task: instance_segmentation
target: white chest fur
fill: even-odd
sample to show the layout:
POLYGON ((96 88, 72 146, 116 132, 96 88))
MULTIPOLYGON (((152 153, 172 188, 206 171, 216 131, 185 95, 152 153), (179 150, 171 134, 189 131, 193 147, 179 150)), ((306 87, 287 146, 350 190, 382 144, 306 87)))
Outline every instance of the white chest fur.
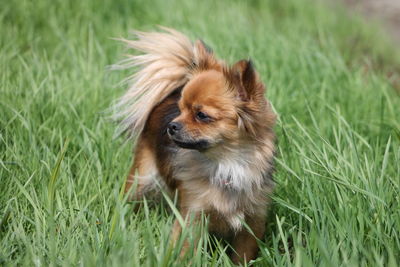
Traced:
POLYGON ((221 154, 216 157, 208 157, 197 151, 182 149, 178 151, 179 156, 175 157, 180 160, 175 162, 175 178, 184 181, 195 179, 205 179, 222 190, 242 192, 250 195, 255 188, 260 188, 264 180, 264 174, 269 167, 267 155, 263 155, 256 150, 244 149, 221 154))
POLYGON ((237 153, 232 153, 226 154, 219 158, 209 158, 196 151, 183 149, 178 151, 179 156, 175 157, 180 160, 175 163, 175 178, 182 181, 183 186, 190 196, 190 209, 196 211, 212 209, 223 215, 232 228, 237 230, 241 228, 241 223, 244 218, 244 211, 251 211, 258 208, 258 204, 264 199, 261 195, 265 194, 263 189, 265 181, 264 172, 269 168, 267 159, 257 151, 253 150, 237 151, 237 153))

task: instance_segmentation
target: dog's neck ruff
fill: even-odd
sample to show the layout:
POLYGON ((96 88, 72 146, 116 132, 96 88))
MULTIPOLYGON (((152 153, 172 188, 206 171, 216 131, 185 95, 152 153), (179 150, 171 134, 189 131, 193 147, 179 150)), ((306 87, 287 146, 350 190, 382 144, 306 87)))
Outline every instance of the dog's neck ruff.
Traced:
POLYGON ((216 161, 213 162, 214 166, 210 174, 211 183, 223 189, 236 192, 241 191, 250 192, 256 188, 260 188, 263 182, 263 174, 265 170, 267 162, 255 155, 257 151, 239 151, 233 154, 224 155, 216 161))
POLYGON ((269 161, 270 155, 263 154, 260 150, 253 146, 247 146, 240 149, 227 150, 223 153, 220 153, 217 157, 213 156, 212 158, 208 157, 200 152, 192 150, 179 149, 181 162, 176 162, 176 178, 180 180, 203 179, 208 179, 210 183, 225 191, 232 192, 237 192, 250 193, 257 189, 261 188, 263 184, 268 183, 266 174, 271 166, 269 161))

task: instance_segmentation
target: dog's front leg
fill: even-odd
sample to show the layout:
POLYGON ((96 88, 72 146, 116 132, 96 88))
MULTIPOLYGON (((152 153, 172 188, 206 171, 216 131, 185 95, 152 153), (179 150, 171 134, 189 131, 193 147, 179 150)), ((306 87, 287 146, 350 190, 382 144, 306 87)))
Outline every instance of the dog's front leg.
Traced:
POLYGON ((234 250, 231 259, 234 264, 238 264, 242 263, 247 262, 256 258, 258 253, 259 248, 257 243, 257 239, 261 239, 265 232, 265 225, 266 221, 265 217, 247 217, 245 221, 252 231, 253 231, 254 235, 252 234, 244 227, 235 235, 232 244, 234 250))
MULTIPOLYGON (((178 219, 176 219, 174 223, 173 229, 172 232, 172 243, 175 248, 176 246, 182 233, 182 226, 178 219)), ((184 242, 181 249, 180 254, 181 259, 187 253, 189 246, 189 244, 187 238, 182 242, 184 242)))
MULTIPOLYGON (((180 213, 183 219, 184 219, 185 227, 191 227, 190 231, 195 230, 194 228, 199 225, 200 219, 200 213, 192 211, 190 211, 186 208, 181 208, 180 213)), ((178 219, 176 219, 173 226, 172 234, 171 239, 174 246, 178 243, 181 237, 182 233, 182 226, 178 219)), ((188 240, 188 236, 187 235, 183 241, 183 243, 180 255, 181 258, 185 256, 188 251, 190 247, 190 244, 188 240)), ((194 249, 196 249, 197 240, 199 239, 197 231, 194 232, 195 236, 193 238, 194 249)))

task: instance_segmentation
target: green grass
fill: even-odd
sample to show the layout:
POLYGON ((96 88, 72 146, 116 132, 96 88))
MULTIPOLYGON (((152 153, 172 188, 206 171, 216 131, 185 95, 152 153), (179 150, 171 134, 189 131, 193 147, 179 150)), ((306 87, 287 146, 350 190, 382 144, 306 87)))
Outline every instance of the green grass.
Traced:
POLYGON ((146 205, 135 215, 132 206, 124 203, 119 194, 130 164, 132 145, 121 138, 113 138, 115 124, 109 120, 105 111, 123 92, 123 86, 116 86, 128 73, 109 73, 106 66, 122 59, 123 47, 111 37, 129 37, 129 29, 154 30, 158 24, 177 28, 193 38, 201 38, 213 48, 219 56, 231 62, 251 56, 268 87, 267 95, 280 117, 276 127, 279 148, 275 178, 277 184, 265 239, 260 241, 260 256, 252 265, 257 266, 399 266, 400 256, 400 97, 387 74, 399 73, 400 59, 384 36, 372 25, 366 25, 357 17, 350 17, 342 8, 311 0, 265 1, 127 1, 46 1, 8 0, 0 3, 0 265, 169 266, 180 266, 189 262, 196 266, 230 266, 223 244, 216 243, 213 250, 205 250, 206 244, 215 242, 204 232, 198 250, 183 260, 178 260, 179 248, 170 248, 168 241, 171 226, 176 214, 167 201, 151 209, 146 205))

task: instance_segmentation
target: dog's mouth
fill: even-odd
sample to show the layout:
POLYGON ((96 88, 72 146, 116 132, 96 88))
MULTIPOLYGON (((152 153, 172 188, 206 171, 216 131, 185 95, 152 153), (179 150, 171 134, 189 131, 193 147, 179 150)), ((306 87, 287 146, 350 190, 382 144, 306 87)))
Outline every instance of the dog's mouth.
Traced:
POLYGON ((210 143, 206 140, 203 139, 198 141, 186 141, 178 140, 174 138, 171 138, 174 143, 178 146, 182 148, 188 149, 203 150, 204 150, 210 147, 210 143))

